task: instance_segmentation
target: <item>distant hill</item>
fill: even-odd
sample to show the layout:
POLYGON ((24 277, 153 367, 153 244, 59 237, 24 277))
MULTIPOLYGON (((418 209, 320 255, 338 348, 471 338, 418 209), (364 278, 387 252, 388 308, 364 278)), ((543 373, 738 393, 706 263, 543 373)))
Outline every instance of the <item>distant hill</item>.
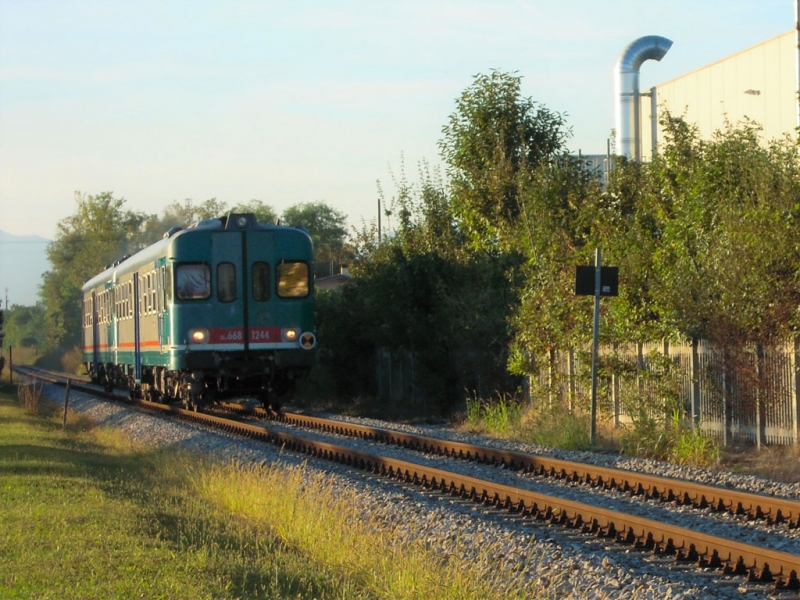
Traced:
POLYGON ((39 236, 18 236, 7 233, 0 230, 0 299, 5 307, 6 295, 10 305, 21 305, 28 306, 35 305, 39 299, 38 289, 42 282, 42 275, 51 268, 45 252, 47 245, 50 241, 39 236))

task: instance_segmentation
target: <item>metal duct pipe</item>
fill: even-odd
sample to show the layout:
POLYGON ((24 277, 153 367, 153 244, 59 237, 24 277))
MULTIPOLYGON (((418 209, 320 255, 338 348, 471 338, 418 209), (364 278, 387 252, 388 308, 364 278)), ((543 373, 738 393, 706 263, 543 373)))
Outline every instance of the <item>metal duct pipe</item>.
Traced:
POLYGON ((618 154, 641 161, 641 136, 639 90, 639 69, 646 60, 661 60, 672 46, 672 41, 660 36, 651 35, 639 38, 627 46, 620 55, 615 68, 615 95, 617 99, 615 120, 616 124, 616 135, 618 142, 618 154))

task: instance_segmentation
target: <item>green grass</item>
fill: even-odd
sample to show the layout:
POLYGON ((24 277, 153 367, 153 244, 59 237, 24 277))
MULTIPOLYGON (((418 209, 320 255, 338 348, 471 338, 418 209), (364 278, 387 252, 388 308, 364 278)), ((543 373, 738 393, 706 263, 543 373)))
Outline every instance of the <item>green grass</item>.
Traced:
MULTIPOLYGON (((498 549, 486 548, 486 560, 467 559, 476 540, 456 540, 448 560, 398 534, 406 525, 393 518, 392 506, 367 519, 355 493, 334 488, 328 478, 310 475, 308 469, 222 464, 173 450, 136 448, 114 430, 98 428, 72 414, 64 431, 59 417, 23 412, 6 380, 0 383, 0 593, 1 599, 186 598, 478 598, 535 597, 541 589, 524 585, 519 564, 506 564, 498 549)), ((532 550, 526 564, 534 564, 539 559, 532 550)))
POLYGON ((635 413, 631 424, 626 428, 621 438, 621 450, 629 455, 668 461, 678 464, 707 467, 719 464, 722 454, 719 441, 705 434, 700 427, 692 428, 690 424, 683 420, 679 411, 674 411, 671 419, 659 418, 641 412, 635 413))
POLYGON ((467 406, 466 419, 468 426, 475 430, 499 436, 506 435, 511 431, 519 428, 523 411, 520 402, 499 393, 496 399, 485 401, 475 396, 467 399, 467 406))
POLYGON ((62 433, 54 423, 27 418, 7 401, 0 402, 0 541, 0 598, 230 598, 266 595, 281 597, 347 597, 347 585, 310 571, 297 556, 278 547, 274 539, 243 531, 233 519, 206 510, 190 493, 181 474, 168 469, 161 457, 144 454, 111 442, 107 433, 96 437, 85 431, 62 433))
POLYGON ((474 396, 466 398, 466 411, 463 425, 467 430, 506 439, 574 450, 580 450, 590 448, 588 419, 559 407, 542 410, 534 410, 529 406, 524 406, 520 400, 498 395, 496 399, 484 400, 474 396))

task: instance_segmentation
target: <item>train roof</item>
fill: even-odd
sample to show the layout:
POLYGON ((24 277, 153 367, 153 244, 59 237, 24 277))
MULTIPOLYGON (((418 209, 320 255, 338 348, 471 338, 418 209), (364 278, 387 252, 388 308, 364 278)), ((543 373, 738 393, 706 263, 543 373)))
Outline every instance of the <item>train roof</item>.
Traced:
POLYGON ((125 256, 109 265, 100 273, 85 281, 82 287, 83 292, 116 280, 120 276, 165 256, 166 250, 177 238, 197 231, 246 230, 293 231, 303 234, 310 239, 308 232, 304 227, 292 227, 273 224, 260 224, 253 213, 232 213, 226 216, 218 218, 198 221, 184 228, 173 227, 163 235, 162 239, 131 255, 125 256))

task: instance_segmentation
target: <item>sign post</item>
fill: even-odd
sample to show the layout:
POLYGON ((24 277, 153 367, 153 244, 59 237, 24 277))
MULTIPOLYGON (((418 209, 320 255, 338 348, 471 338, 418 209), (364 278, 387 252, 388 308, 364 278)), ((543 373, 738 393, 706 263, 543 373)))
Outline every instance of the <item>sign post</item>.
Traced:
POLYGON ((618 296, 618 267, 602 267, 602 256, 600 248, 596 248, 595 266, 576 266, 576 295, 594 295, 593 335, 592 350, 591 385, 590 444, 594 445, 596 436, 597 404, 597 369, 599 346, 599 332, 600 300, 601 296, 618 296))
POLYGON ((597 395, 597 364, 599 345, 599 328, 600 306, 601 278, 601 250, 597 247, 595 261, 594 309, 593 324, 592 361, 591 374, 591 415, 590 444, 594 446, 596 435, 597 395))

